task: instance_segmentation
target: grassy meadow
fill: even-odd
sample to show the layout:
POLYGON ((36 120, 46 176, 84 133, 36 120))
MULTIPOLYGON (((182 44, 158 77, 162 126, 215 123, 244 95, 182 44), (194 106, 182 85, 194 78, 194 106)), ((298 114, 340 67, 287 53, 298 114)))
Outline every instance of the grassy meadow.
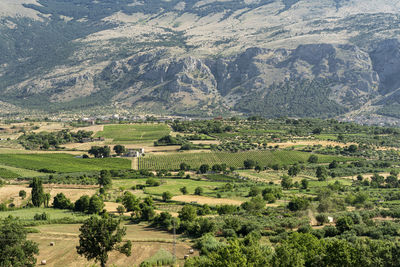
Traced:
POLYGON ((121 125, 108 125, 104 126, 104 130, 96 134, 96 137, 102 137, 111 139, 115 142, 143 143, 155 141, 164 136, 169 134, 171 130, 168 125, 164 124, 125 124, 121 125))
POLYGON ((131 161, 126 159, 116 158, 87 158, 89 159, 76 158, 72 155, 66 154, 0 154, 0 164, 28 170, 38 170, 45 169, 56 172, 65 173, 72 172, 93 171, 119 169, 131 169, 131 161))

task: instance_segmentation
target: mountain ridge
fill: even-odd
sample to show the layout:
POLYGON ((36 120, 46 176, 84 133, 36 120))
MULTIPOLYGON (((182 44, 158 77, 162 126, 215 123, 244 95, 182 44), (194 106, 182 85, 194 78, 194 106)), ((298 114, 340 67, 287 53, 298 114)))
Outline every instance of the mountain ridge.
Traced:
POLYGON ((395 75, 400 72, 399 41, 395 38, 400 31, 400 4, 382 0, 366 3, 360 0, 286 1, 265 0, 231 1, 127 1, 51 0, 21 1, 21 15, 16 15, 15 8, 7 14, 0 14, 0 48, 6 52, 0 58, 0 100, 15 106, 49 112, 65 111, 88 112, 114 109, 136 112, 208 116, 246 113, 265 116, 322 117, 341 117, 351 120, 367 116, 384 122, 398 117, 399 94, 395 93, 400 86, 395 75), (354 116, 356 110, 363 111, 361 115, 354 116))

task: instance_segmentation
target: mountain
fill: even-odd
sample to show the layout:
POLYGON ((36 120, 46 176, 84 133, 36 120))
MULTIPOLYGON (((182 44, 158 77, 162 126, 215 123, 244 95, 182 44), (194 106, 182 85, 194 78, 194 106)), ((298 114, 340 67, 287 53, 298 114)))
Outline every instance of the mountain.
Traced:
POLYGON ((400 44, 397 38, 400 32, 400 2, 385 0, 366 1, 358 0, 193 0, 186 1, 168 0, 1 0, 0 6, 0 108, 3 113, 30 112, 73 112, 100 113, 112 110, 202 116, 237 114, 257 114, 268 117, 284 116, 297 117, 336 117, 363 122, 397 122, 400 115, 400 44))

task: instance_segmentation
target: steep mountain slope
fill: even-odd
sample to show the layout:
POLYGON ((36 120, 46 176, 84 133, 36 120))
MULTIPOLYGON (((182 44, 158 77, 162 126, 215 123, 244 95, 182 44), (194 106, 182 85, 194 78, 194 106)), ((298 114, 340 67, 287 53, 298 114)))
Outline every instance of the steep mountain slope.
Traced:
POLYGON ((386 120, 383 116, 400 117, 400 78, 400 43, 396 38, 400 31, 400 2, 385 0, 368 1, 358 0, 209 0, 169 1, 103 0, 99 1, 83 0, 6 0, 0 2, 0 101, 18 107, 47 111, 71 110, 75 111, 90 110, 97 113, 114 109, 133 111, 207 116, 236 113, 259 114, 265 116, 317 116, 328 117, 342 115, 349 119, 373 116, 373 120, 386 120))

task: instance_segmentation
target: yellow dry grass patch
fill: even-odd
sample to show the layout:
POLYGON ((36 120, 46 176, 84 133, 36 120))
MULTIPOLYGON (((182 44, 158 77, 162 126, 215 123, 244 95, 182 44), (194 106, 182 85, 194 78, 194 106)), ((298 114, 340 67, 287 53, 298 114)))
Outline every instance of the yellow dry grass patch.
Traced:
POLYGON ((19 191, 23 190, 26 191, 27 195, 26 199, 30 197, 30 195, 31 189, 27 186, 29 185, 4 185, 6 186, 0 187, 0 203, 2 203, 11 200, 16 206, 20 206, 23 202, 23 201, 19 196, 19 191))
POLYGON ((62 146, 69 150, 74 149, 81 151, 87 151, 93 146, 104 146, 106 142, 107 141, 97 141, 95 142, 79 143, 75 143, 63 144, 62 146))
POLYGON ((46 132, 55 132, 60 131, 68 128, 62 123, 57 123, 43 122, 39 122, 41 123, 36 123, 33 125, 38 127, 40 128, 32 131, 36 133, 45 131, 46 132))
MULTIPOLYGON (((363 178, 370 181, 372 177, 375 174, 371 173, 366 173, 368 174, 362 174, 363 178)), ((355 180, 357 179, 357 175, 353 175, 355 176, 348 176, 342 178, 355 180)), ((385 178, 391 174, 388 172, 384 172, 386 173, 377 173, 381 176, 384 176, 385 178)))
POLYGON ((97 186, 89 185, 88 186, 82 185, 61 185, 45 184, 47 185, 43 185, 45 193, 50 193, 50 194, 52 198, 50 202, 51 204, 53 200, 53 197, 57 195, 58 193, 62 193, 73 202, 74 202, 84 195, 92 196, 93 195, 97 192, 98 187, 97 186))
MULTIPOLYGON (((46 184, 43 185, 45 193, 50 193, 51 197, 50 204, 52 204, 54 198, 58 193, 62 193, 73 202, 74 202, 82 196, 87 195, 91 196, 95 194, 98 187, 94 186, 76 185, 58 185, 46 184)), ((31 194, 31 188, 26 184, 19 185, 6 185, 0 188, 0 203, 10 201, 18 207, 22 205, 26 200, 30 198, 31 194), (24 201, 19 196, 19 191, 26 190, 27 195, 24 201)))
POLYGON ((191 203, 189 202, 196 202, 196 203, 204 205, 204 204, 213 205, 229 204, 230 205, 240 205, 244 202, 243 201, 231 199, 221 198, 215 198, 202 196, 188 195, 181 195, 177 196, 174 196, 171 200, 185 202, 191 203))
POLYGON ((219 140, 194 140, 189 142, 192 142, 193 144, 197 144, 212 145, 210 144, 219 145, 221 142, 219 140))
POLYGON ((338 146, 343 147, 348 146, 356 143, 346 143, 346 144, 338 142, 333 141, 317 140, 299 140, 297 141, 291 141, 276 143, 272 143, 269 145, 277 145, 281 148, 286 148, 299 145, 310 146, 318 145, 327 146, 338 146))

